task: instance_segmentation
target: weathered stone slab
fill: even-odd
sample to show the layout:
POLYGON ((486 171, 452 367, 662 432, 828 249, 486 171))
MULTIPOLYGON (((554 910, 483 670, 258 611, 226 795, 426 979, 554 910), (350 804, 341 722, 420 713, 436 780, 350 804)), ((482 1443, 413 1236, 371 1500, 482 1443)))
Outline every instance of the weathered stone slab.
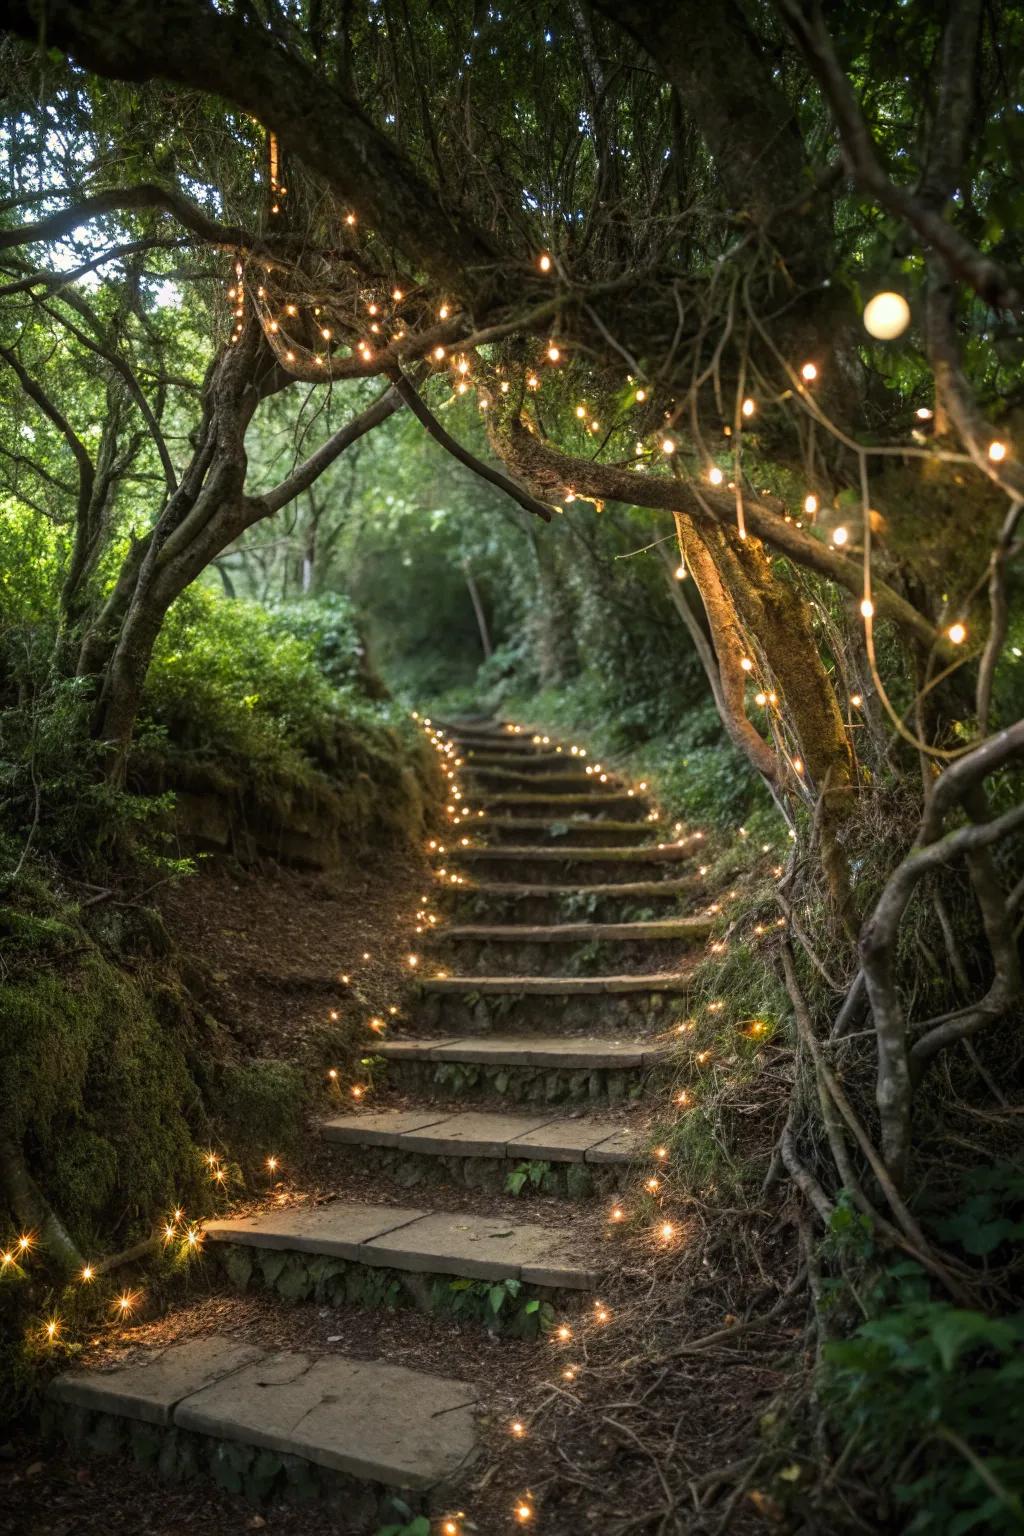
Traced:
POLYGON ((334 1116, 324 1122, 322 1128, 325 1139, 339 1143, 356 1143, 364 1145, 394 1146, 399 1135, 435 1124, 447 1118, 446 1112, 438 1110, 424 1111, 367 1111, 334 1116))
POLYGON ((585 1162, 603 1164, 627 1162, 639 1156, 643 1149, 643 1142, 640 1133, 628 1127, 621 1127, 611 1136, 588 1150, 585 1155, 585 1162))
POLYGON ((458 1037, 450 1036, 439 1038, 407 1039, 390 1039, 382 1042, 374 1048, 374 1053, 390 1059, 403 1059, 408 1058, 419 1059, 430 1057, 431 1053, 442 1047, 458 1043, 458 1037))
POLYGON ((648 921, 527 925, 504 924, 500 925, 454 925, 437 932, 436 940, 442 943, 461 940, 496 943, 545 944, 608 942, 652 942, 705 937, 713 930, 713 917, 699 915, 648 921))
POLYGON ((636 1135, 615 1121, 584 1118, 564 1119, 554 1120, 509 1142, 506 1151, 508 1157, 529 1160, 574 1161, 594 1160, 592 1153, 614 1142, 614 1146, 601 1161, 629 1161, 638 1144, 636 1135))
POLYGON ((595 1283, 595 1275, 572 1256, 569 1235, 558 1230, 529 1223, 515 1223, 463 1213, 433 1213, 408 1227, 388 1234, 366 1245, 366 1260, 416 1272, 444 1272, 466 1277, 494 1280, 546 1275, 535 1283, 556 1287, 585 1289, 595 1283))
POLYGON ((412 1059, 498 1065, 597 1070, 604 1068, 622 1069, 634 1067, 660 1059, 666 1053, 665 1048, 640 1042, 628 1042, 590 1038, 527 1036, 483 1036, 457 1038, 439 1042, 433 1038, 414 1041, 388 1042, 380 1048, 380 1054, 389 1059, 412 1059))
POLYGON ((472 1457, 475 1439, 475 1389, 468 1384, 388 1364, 330 1356, 314 1360, 299 1352, 270 1355, 190 1397, 177 1408, 174 1422, 184 1429, 296 1456, 355 1477, 404 1489, 425 1489, 450 1480, 472 1457))
POLYGON ((456 976, 428 978, 421 983, 425 992, 439 994, 473 993, 486 994, 528 994, 562 996, 656 992, 685 992, 691 985, 687 973, 665 973, 586 977, 536 976, 456 976))
POLYGON ((242 1369, 261 1357, 262 1351, 223 1336, 194 1338, 163 1348, 151 1349, 138 1358, 112 1368, 70 1372, 55 1378, 48 1387, 48 1395, 58 1402, 161 1426, 170 1425, 176 1405, 192 1394, 242 1369))
POLYGON ((609 846, 603 847, 593 846, 583 847, 568 845, 553 847, 549 845, 516 845, 455 847, 450 850, 449 859, 464 862, 484 860, 579 863, 673 863, 693 859, 693 849, 670 843, 635 847, 609 846))
POLYGON ((425 1214, 417 1209, 334 1201, 320 1206, 300 1206, 260 1212, 254 1215, 208 1222, 205 1228, 206 1236, 213 1241, 230 1242, 267 1249, 300 1251, 358 1260, 363 1258, 365 1245, 373 1239, 417 1221, 425 1214))
POLYGON ((537 1129, 557 1117, 555 1112, 515 1115, 480 1112, 466 1112, 453 1115, 435 1125, 399 1136, 397 1144, 402 1150, 442 1154, 495 1157, 504 1157, 509 1141, 537 1129))

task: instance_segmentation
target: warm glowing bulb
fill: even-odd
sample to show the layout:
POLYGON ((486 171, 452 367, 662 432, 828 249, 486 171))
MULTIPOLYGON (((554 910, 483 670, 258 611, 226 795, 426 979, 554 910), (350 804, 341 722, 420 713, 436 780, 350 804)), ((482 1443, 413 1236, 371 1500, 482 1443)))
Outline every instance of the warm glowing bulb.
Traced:
POLYGON ((933 411, 927 407, 919 407, 915 413, 918 420, 925 421, 933 419, 933 411))
POLYGON ((278 1160, 276 1156, 269 1156, 266 1160, 266 1166, 269 1172, 273 1173, 277 1171, 279 1164, 278 1160))
POLYGON ((434 359, 438 361, 444 360, 445 352, 445 347, 439 345, 434 348, 433 355, 434 359))
POLYGON ((521 1438, 525 1436, 526 1431, 525 1426, 522 1422, 517 1420, 512 1422, 510 1426, 510 1431, 513 1436, 517 1438, 521 1438))
POLYGON ((763 692, 758 692, 755 696, 755 702, 762 707, 767 703, 767 695, 763 692))
POLYGON ((92 1280, 94 1276, 94 1271, 91 1265, 86 1264, 81 1271, 81 1280, 84 1282, 88 1282, 92 1280))
POLYGON ((538 265, 540 270, 546 273, 551 270, 552 264, 552 260, 549 254, 545 252, 540 255, 538 259, 538 265))
POLYGON ((997 440, 990 443, 988 450, 988 456, 992 462, 1001 462, 1006 458, 1007 452, 1006 444, 997 440))
POLYGON ((716 486, 721 484, 724 478, 723 471, 716 465, 712 465, 708 472, 708 477, 709 483, 716 486))
POLYGON ((557 345, 552 343, 547 349, 547 357, 552 362, 557 362, 561 355, 560 349, 557 345))
POLYGON ((660 1225, 659 1231, 661 1239, 666 1242, 670 1241, 674 1235, 674 1226, 669 1222, 665 1222, 660 1225))
POLYGON ((817 378, 818 372, 816 365, 811 362, 806 362, 801 369, 801 375, 805 381, 810 382, 817 378))
POLYGON ((832 538, 832 542, 837 546, 841 547, 847 544, 849 537, 849 532, 845 526, 841 525, 833 529, 832 538))
POLYGON ((667 436, 662 440, 661 447, 662 452, 667 455, 674 453, 676 445, 673 439, 667 436))
POLYGON ((419 957, 414 954, 409 954, 407 957, 407 963, 410 968, 416 968, 419 963, 419 957))
POLYGON ((743 670, 748 673, 752 671, 754 663, 751 658, 745 656, 740 659, 740 665, 743 670))
POLYGON ((874 615, 874 604, 869 598, 864 598, 860 605, 860 611, 863 617, 869 619, 874 615))
POLYGON ((896 292, 884 291, 873 296, 866 305, 863 314, 863 324, 868 333, 877 339, 890 340, 902 334, 910 322, 910 309, 904 297, 896 292))
POLYGON ((817 512, 819 504, 818 497, 812 493, 806 496, 803 503, 805 514, 812 515, 817 512))
POLYGON ((533 1516, 533 1512, 532 1507, 524 1501, 517 1504, 515 1511, 516 1518, 519 1522, 524 1524, 529 1522, 533 1516))
POLYGON ((686 579, 687 575, 687 568, 684 562, 675 569, 675 579, 680 581, 686 579))
POLYGON ((609 1216, 609 1220, 613 1222, 621 1222, 624 1218, 624 1212, 622 1208, 617 1206, 612 1209, 609 1216))
POLYGON ((960 622, 956 622, 948 629, 948 638, 954 644, 960 644, 965 640, 967 632, 964 624, 960 622))
POLYGON ((862 703, 862 696, 858 693, 854 693, 850 698, 851 705, 855 708, 861 707, 862 703))
POLYGON ((646 391, 642 388, 637 388, 635 396, 637 402, 642 403, 646 398, 646 391))
POLYGON ((742 414, 746 417, 750 417, 755 413, 756 407, 755 401, 751 398, 746 398, 742 404, 742 414))

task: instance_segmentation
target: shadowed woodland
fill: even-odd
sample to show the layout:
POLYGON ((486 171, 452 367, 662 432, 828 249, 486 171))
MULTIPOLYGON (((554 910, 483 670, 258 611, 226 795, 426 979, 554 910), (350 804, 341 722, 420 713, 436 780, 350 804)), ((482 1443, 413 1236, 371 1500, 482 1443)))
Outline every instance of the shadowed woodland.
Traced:
MULTIPOLYGON (((425 982, 433 922, 477 924, 478 978, 494 970, 490 924, 675 924, 669 958, 641 964, 634 930, 584 934, 560 975, 609 975, 599 945, 622 943, 624 987, 595 1032, 656 1035, 662 1055, 630 1122, 645 1139, 625 1185, 587 1184, 578 1230, 616 1260, 564 1371, 532 1338, 558 1330, 548 1301, 434 1288, 429 1325, 513 1334, 518 1429, 489 1432, 453 1506, 343 1515, 312 1506, 303 1530, 377 1533, 884 1531, 953 1535, 1024 1530, 1022 1395, 1024 764, 1024 334, 1024 10, 1000 0, 866 4, 561 0, 503 9, 453 0, 7 1, 0 14, 0 848, 0 1408, 19 1429, 9 1480, 21 1516, 53 1506, 24 1470, 48 1440, 47 1383, 115 1331, 120 1339, 227 1283, 203 1253, 205 1221, 271 1200, 280 1150, 306 1192, 326 1192, 310 1128, 340 1094, 405 1110, 415 1070, 372 1054, 392 1012, 438 1036, 480 1026, 487 1002, 447 1015, 425 982), (454 862, 501 810, 572 850, 587 837, 553 813, 607 781, 622 808, 605 825, 627 847, 639 824, 676 883, 671 907, 647 876, 538 894, 533 866, 502 897, 454 862), (533 749, 553 775, 548 797, 509 782, 508 752, 533 749), (650 1012, 639 978, 669 971, 680 984, 650 1012), (337 902, 344 940, 322 923, 312 870, 337 902)), ((152 1508, 135 1528, 109 1467, 88 1490, 91 1525, 53 1521, 38 1530, 246 1530, 248 1506, 152 1508)), ((454 1095, 570 1103, 575 1081, 448 1066, 429 1081, 454 1095)), ((533 1157, 499 1191, 524 1204, 573 1194, 556 1164, 533 1157)), ((558 1032, 556 1013, 517 994, 492 1003, 486 1029, 558 1032)), ((400 1302, 349 1277, 348 1299, 369 1315, 400 1302)), ((398 1359, 397 1342, 367 1333, 355 1353, 398 1359)), ((499 1379, 505 1343, 465 1371, 499 1379)), ((523 974, 548 974, 527 942, 523 974)))

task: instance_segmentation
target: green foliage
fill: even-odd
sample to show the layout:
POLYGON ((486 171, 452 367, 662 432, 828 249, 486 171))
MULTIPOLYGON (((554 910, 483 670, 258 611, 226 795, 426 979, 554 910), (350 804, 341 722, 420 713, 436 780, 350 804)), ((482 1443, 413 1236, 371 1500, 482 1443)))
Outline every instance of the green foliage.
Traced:
POLYGON ((213 1074, 214 1092, 225 1142, 240 1161, 261 1166, 268 1152, 287 1154, 299 1145, 303 1131, 303 1116, 309 1093, 308 1075, 297 1065, 270 1059, 238 1063, 226 1063, 213 1074))
POLYGON ((538 1190, 543 1187, 551 1172, 551 1163, 544 1160, 528 1160, 520 1163, 506 1175, 505 1192, 518 1196, 528 1186, 538 1190))
POLYGON ((188 1060, 200 1047, 200 1029, 181 998, 142 967, 131 973, 98 950, 79 928, 77 955, 58 970, 35 967, 7 978, 0 1018, 0 1121, 15 1144, 32 1148, 33 1173, 81 1246, 95 1252, 148 1233, 156 1212, 187 1199, 192 1209, 202 1194, 194 1148, 209 1123, 188 1060))
POLYGON ((920 1297, 928 1289, 917 1266, 907 1265, 888 1271, 886 1290, 904 1295, 902 1304, 887 1303, 845 1339, 830 1342, 825 1349, 824 1402, 837 1427, 854 1440, 858 1453, 886 1483, 892 1478, 892 1497, 904 1514, 899 1527, 907 1532, 951 1536, 972 1531, 999 1534, 1019 1531, 1024 1520, 1024 1457, 1021 1453, 1019 1408, 1024 1392, 1024 1314, 999 1318, 920 1297))

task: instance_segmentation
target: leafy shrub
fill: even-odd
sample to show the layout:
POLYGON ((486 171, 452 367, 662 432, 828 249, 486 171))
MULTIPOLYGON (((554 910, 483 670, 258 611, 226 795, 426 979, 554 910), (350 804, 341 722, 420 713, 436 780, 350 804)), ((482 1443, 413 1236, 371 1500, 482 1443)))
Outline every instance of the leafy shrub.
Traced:
MULTIPOLYGON (((1021 1404, 1024 1399, 1024 1314, 996 1319, 943 1301, 919 1300, 890 1308, 862 1323, 851 1336, 826 1347, 825 1403, 836 1423, 855 1439, 859 1457, 875 1469, 888 1469, 879 1482, 892 1480, 893 1500, 906 1516, 905 1532, 952 1536, 974 1531, 996 1536, 1020 1531, 1024 1522, 1024 1456, 1021 1449, 1021 1404)), ((902 1266, 908 1278, 915 1265, 902 1266)))

